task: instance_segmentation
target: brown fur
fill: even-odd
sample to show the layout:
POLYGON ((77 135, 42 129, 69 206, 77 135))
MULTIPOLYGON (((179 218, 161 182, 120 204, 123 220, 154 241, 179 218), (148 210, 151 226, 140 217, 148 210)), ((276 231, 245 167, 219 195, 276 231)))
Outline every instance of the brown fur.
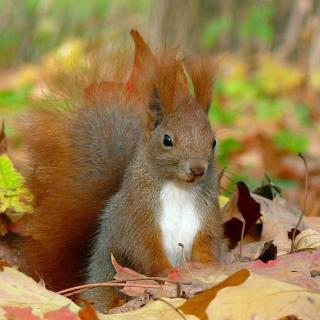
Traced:
POLYGON ((31 237, 23 242, 24 255, 27 261, 28 273, 37 274, 44 279, 49 289, 56 290, 79 284, 83 279, 88 252, 88 246, 93 233, 96 229, 98 216, 103 207, 106 200, 119 189, 124 171, 128 164, 130 156, 135 147, 134 141, 139 135, 138 129, 140 125, 136 119, 130 120, 130 110, 127 111, 127 120, 119 120, 119 116, 100 108, 90 109, 83 107, 74 112, 59 113, 44 111, 34 115, 27 129, 25 135, 32 161, 33 169, 27 180, 27 185, 35 196, 34 207, 34 213, 25 219, 26 231, 31 237), (122 139, 126 131, 135 132, 135 136, 129 137, 122 143, 121 150, 117 150, 117 146, 109 145, 109 141, 122 139), (120 126, 110 129, 115 119, 119 121, 125 121, 120 126), (97 128, 93 127, 95 123, 101 121, 97 128))
MULTIPOLYGON (((112 279, 114 272, 110 257, 112 252, 118 262, 137 271, 150 276, 163 275, 171 266, 164 252, 157 213, 161 188, 166 181, 174 181, 186 188, 195 187, 197 207, 201 213, 201 229, 195 240, 191 258, 200 262, 218 260, 221 237, 221 225, 218 198, 217 180, 212 145, 214 138, 206 113, 212 90, 212 75, 208 77, 211 64, 201 61, 201 68, 190 67, 189 75, 195 87, 195 98, 190 95, 187 84, 187 77, 183 66, 184 62, 176 60, 175 51, 165 50, 155 57, 147 50, 149 58, 141 61, 143 65, 135 78, 134 86, 139 94, 139 98, 133 98, 123 90, 108 92, 97 99, 100 103, 89 107, 80 107, 62 112, 43 111, 34 116, 29 124, 26 137, 33 169, 28 178, 28 185, 35 196, 35 213, 26 219, 27 229, 31 237, 23 242, 23 249, 28 265, 28 272, 40 274, 51 289, 59 289, 80 283, 83 279, 85 268, 89 263, 87 282, 98 282, 112 279), (205 164, 204 177, 195 177, 189 167, 205 164), (164 134, 170 134, 174 140, 172 149, 165 148, 162 143, 164 134), (135 108, 138 103, 144 106, 146 117, 135 108), (88 264, 88 244, 92 244, 92 255, 88 264)), ((101 287, 87 293, 86 298, 92 299, 102 311, 112 291, 101 287)), ((135 40, 142 44, 141 39, 135 34, 135 40)))

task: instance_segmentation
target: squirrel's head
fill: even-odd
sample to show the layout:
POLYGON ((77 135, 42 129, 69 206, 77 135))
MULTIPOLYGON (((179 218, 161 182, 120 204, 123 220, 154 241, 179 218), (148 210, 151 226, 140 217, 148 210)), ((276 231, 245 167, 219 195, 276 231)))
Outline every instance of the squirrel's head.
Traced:
POLYGON ((215 137, 208 119, 208 110, 211 103, 213 75, 213 63, 208 59, 179 61, 171 54, 166 54, 156 58, 156 68, 154 84, 148 107, 148 123, 146 136, 148 157, 157 174, 163 179, 176 182, 185 185, 194 185, 205 179, 208 171, 212 170, 215 146, 216 144, 215 137), (194 89, 194 96, 190 93, 187 76, 189 76, 194 89))

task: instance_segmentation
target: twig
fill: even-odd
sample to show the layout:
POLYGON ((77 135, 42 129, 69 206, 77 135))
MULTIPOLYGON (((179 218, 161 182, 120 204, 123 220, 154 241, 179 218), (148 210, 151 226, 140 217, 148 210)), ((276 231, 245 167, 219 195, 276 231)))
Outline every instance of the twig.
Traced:
POLYGON ((305 158, 302 154, 303 153, 299 153, 298 155, 303 161, 305 169, 305 181, 304 200, 303 209, 301 213, 300 217, 293 231, 291 247, 290 253, 294 253, 295 252, 294 243, 296 235, 296 233, 304 215, 306 208, 307 201, 308 197, 309 181, 308 167, 307 162, 305 158))
POLYGON ((182 258, 185 265, 187 269, 187 270, 191 275, 191 276, 193 280, 193 275, 187 263, 187 261, 185 255, 184 245, 182 243, 178 243, 178 246, 182 247, 181 248, 182 254, 182 258))
POLYGON ((78 286, 66 289, 56 292, 57 293, 61 295, 69 294, 69 293, 80 290, 85 289, 90 289, 98 287, 126 287, 124 286, 130 287, 149 288, 159 288, 159 285, 151 285, 129 284, 121 282, 122 283, 106 282, 101 282, 103 283, 87 284, 78 286))
POLYGON ((113 280, 110 282, 119 283, 117 282, 132 281, 149 280, 151 280, 161 282, 166 282, 176 284, 186 285, 190 285, 193 283, 189 281, 183 282, 177 281, 166 278, 160 277, 144 277, 142 278, 133 278, 117 280, 113 280))
POLYGON ((171 308, 177 312, 182 318, 182 319, 186 320, 187 319, 183 313, 177 308, 173 305, 167 301, 161 298, 154 298, 155 301, 160 301, 166 304, 171 308))
POLYGON ((151 285, 153 284, 148 285, 132 284, 126 282, 135 281, 140 281, 151 280, 161 282, 166 282, 176 284, 180 286, 181 285, 189 285, 192 283, 190 282, 181 282, 159 277, 145 277, 143 278, 134 278, 118 280, 114 280, 107 282, 93 284, 89 284, 77 286, 65 289, 57 292, 58 294, 65 295, 67 294, 70 295, 69 293, 75 294, 89 289, 101 286, 112 287, 123 287, 127 286, 128 287, 151 288, 159 288, 159 285, 151 285))

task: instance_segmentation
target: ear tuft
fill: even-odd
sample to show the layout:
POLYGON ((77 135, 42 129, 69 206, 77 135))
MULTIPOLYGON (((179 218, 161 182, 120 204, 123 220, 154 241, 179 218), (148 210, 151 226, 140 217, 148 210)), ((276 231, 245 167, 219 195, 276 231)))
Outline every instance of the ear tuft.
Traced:
POLYGON ((216 69, 216 65, 210 57, 200 57, 198 58, 189 59, 185 61, 185 66, 187 71, 191 78, 194 88, 195 98, 199 105, 201 106, 207 113, 211 104, 213 87, 214 76, 216 69))
MULTIPOLYGON (((139 82, 146 82, 143 80, 149 78, 150 68, 152 68, 155 63, 154 59, 155 59, 154 55, 150 48, 141 35, 137 30, 131 29, 130 34, 134 42, 135 48, 133 67, 127 82, 127 86, 129 93, 135 92, 139 91, 139 82)), ((138 94, 142 94, 142 92, 138 92, 138 94)))

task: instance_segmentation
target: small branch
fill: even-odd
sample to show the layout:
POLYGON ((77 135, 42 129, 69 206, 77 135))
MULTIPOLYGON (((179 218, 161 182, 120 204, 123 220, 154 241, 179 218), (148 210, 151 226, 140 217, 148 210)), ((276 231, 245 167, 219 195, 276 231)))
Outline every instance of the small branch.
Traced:
POLYGON ((132 281, 149 280, 151 280, 161 282, 166 282, 176 284, 186 285, 190 285, 193 283, 191 282, 184 282, 176 281, 161 277, 146 277, 142 278, 133 278, 117 280, 113 280, 110 282, 119 283, 117 282, 132 281))
POLYGON ((132 284, 128 284, 124 282, 119 283, 109 282, 101 282, 103 283, 89 284, 83 285, 70 288, 55 292, 61 295, 63 295, 68 294, 72 292, 81 290, 82 292, 82 289, 90 289, 98 287, 126 287, 124 286, 130 287, 149 288, 159 288, 159 285, 148 285, 132 284))
POLYGON ((182 285, 189 285, 192 283, 190 282, 181 282, 168 279, 160 277, 146 277, 144 278, 135 278, 116 280, 112 280, 112 281, 93 284, 87 284, 73 287, 69 288, 56 292, 56 293, 67 296, 73 295, 84 291, 90 289, 97 287, 103 286, 108 287, 129 287, 150 288, 159 288, 159 285, 155 285, 131 284, 126 282, 135 281, 140 281, 151 280, 161 282, 166 282, 176 284, 179 286, 182 285))
POLYGON ((182 258, 187 270, 191 275, 191 276, 193 280, 193 275, 187 263, 187 261, 185 255, 184 245, 181 243, 179 243, 178 246, 180 246, 182 251, 182 258))
POLYGON ((300 224, 304 215, 308 198, 309 180, 308 167, 307 162, 304 156, 300 153, 298 155, 303 161, 305 169, 305 181, 304 196, 304 200, 303 209, 300 216, 296 226, 295 227, 293 231, 291 247, 290 253, 294 253, 295 252, 294 243, 296 236, 297 231, 300 224))

